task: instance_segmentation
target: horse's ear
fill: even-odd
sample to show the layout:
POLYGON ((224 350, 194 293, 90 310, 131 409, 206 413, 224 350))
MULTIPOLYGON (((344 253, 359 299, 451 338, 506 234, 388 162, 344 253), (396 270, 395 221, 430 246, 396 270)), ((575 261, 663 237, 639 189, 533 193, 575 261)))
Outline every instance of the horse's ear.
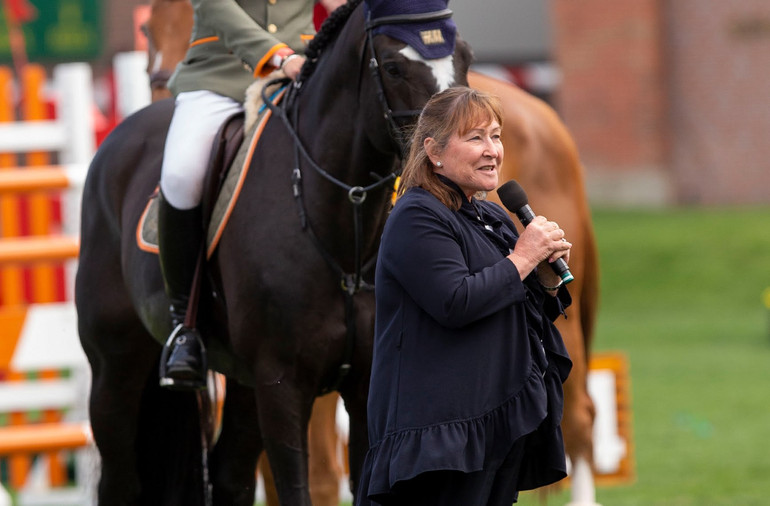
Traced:
POLYGON ((470 66, 474 59, 472 47, 466 41, 457 36, 455 43, 454 59, 457 84, 468 85, 467 76, 470 66))

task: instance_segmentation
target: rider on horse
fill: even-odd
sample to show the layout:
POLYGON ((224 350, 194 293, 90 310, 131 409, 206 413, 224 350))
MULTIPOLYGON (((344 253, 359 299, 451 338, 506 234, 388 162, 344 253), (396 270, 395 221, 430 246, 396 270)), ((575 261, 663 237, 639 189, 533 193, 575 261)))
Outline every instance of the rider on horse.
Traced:
POLYGON ((306 58, 299 54, 315 32, 313 22, 314 0, 296 0, 276 2, 272 0, 231 0, 224 2, 209 0, 192 0, 195 14, 190 47, 185 58, 177 67, 169 82, 169 87, 175 97, 175 109, 166 141, 160 183, 158 223, 160 263, 169 300, 173 332, 166 343, 171 349, 165 364, 165 377, 161 377, 161 385, 177 388, 201 388, 205 386, 204 347, 197 333, 184 325, 195 268, 203 238, 201 215, 202 188, 212 143, 220 127, 227 118, 242 111, 245 91, 255 78, 264 76, 279 68, 290 78, 296 78, 306 58))

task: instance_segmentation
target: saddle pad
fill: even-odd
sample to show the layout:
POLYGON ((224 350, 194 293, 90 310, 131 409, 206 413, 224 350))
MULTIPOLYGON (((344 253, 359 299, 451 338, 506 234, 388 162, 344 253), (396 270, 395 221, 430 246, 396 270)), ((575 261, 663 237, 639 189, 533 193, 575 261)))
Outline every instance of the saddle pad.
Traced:
MULTIPOLYGON (((245 140, 240 147, 231 167, 228 171, 214 205, 206 236, 207 258, 211 257, 214 252, 236 202, 248 171, 253 153, 266 124, 272 114, 271 110, 263 105, 253 125, 244 137, 245 140)), ((158 189, 150 197, 143 213, 138 222, 136 236, 137 245, 142 251, 158 254, 158 212, 157 205, 158 189)), ((273 104, 278 104, 284 95, 285 88, 276 87, 271 93, 270 99, 273 104)))

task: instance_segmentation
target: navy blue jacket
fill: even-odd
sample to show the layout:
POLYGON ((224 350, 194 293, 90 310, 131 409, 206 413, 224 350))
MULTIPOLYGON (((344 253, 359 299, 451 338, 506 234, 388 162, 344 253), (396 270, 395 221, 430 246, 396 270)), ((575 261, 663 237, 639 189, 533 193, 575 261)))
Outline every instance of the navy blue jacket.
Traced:
POLYGON ((431 470, 479 471, 492 459, 507 455, 517 438, 534 433, 531 455, 526 456, 518 482, 522 491, 557 481, 566 475, 564 449, 559 425, 562 412, 562 385, 572 366, 560 335, 552 322, 572 300, 564 287, 555 298, 545 294, 533 274, 522 281, 514 264, 506 258, 519 236, 508 214, 496 203, 464 199, 460 211, 451 210, 422 188, 412 188, 398 200, 385 226, 376 269, 376 316, 374 353, 368 408, 370 448, 364 466, 363 495, 372 498, 388 494, 395 483, 431 470))

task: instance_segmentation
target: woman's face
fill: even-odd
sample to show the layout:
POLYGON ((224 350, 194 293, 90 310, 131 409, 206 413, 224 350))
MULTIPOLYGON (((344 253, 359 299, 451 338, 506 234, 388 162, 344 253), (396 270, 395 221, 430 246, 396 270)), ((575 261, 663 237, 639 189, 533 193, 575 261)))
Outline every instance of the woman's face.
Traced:
POLYGON ((490 122, 477 125, 463 135, 453 134, 443 152, 438 152, 438 146, 433 138, 426 139, 424 145, 436 172, 443 175, 451 180, 459 186, 469 200, 477 192, 494 190, 498 184, 499 174, 504 152, 500 137, 501 127, 495 119, 490 122))

